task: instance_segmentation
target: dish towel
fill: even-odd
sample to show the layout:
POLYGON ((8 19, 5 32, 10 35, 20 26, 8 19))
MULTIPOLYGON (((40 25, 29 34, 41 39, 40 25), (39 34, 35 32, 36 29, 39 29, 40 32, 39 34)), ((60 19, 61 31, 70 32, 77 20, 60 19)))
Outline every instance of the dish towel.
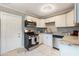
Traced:
POLYGON ((32 44, 36 44, 35 39, 35 37, 32 37, 32 44))

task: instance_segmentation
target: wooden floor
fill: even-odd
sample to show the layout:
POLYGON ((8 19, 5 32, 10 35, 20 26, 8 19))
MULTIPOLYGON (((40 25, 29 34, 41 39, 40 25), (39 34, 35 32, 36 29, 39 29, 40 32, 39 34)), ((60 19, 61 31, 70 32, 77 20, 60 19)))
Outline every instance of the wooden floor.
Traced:
POLYGON ((4 56, 59 56, 59 51, 55 49, 51 48, 48 47, 42 44, 43 45, 41 45, 36 48, 29 51, 27 51, 27 50, 23 48, 19 48, 8 52, 4 54, 1 55, 4 56))

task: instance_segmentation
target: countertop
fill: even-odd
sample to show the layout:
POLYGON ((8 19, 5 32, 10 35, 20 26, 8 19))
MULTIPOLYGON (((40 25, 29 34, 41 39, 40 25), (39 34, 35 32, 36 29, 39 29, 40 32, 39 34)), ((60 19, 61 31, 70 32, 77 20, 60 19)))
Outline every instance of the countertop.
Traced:
POLYGON ((79 37, 77 36, 65 36, 64 36, 62 41, 61 39, 61 43, 66 44, 68 44, 79 45, 79 37))

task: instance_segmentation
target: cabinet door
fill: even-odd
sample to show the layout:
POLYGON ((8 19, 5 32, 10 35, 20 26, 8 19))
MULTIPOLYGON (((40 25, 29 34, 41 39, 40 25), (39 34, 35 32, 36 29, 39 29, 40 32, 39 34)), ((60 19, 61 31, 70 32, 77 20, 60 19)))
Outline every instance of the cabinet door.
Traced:
POLYGON ((65 19, 66 15, 64 14, 62 15, 56 16, 55 19, 55 23, 56 27, 66 27, 66 17, 65 19))
POLYGON ((36 27, 41 27, 40 23, 42 22, 40 20, 36 22, 36 27))
POLYGON ((41 27, 46 27, 45 24, 45 20, 43 19, 42 18, 40 23, 41 27))
POLYGON ((44 20, 46 22, 44 23, 54 22, 55 22, 55 21, 54 17, 50 17, 52 18, 48 18, 44 20))
POLYGON ((43 43, 47 46, 52 48, 53 47, 53 43, 52 34, 44 34, 43 41, 43 43))
POLYGON ((38 38, 39 42, 39 44, 42 44, 43 42, 43 35, 44 34, 40 33, 38 38))
POLYGON ((45 23, 44 19, 39 19, 37 22, 37 27, 45 28, 43 27, 45 27, 45 23))
POLYGON ((25 20, 33 22, 35 22, 39 19, 37 18, 35 18, 30 16, 26 16, 25 19, 25 20))
POLYGON ((73 9, 72 11, 71 11, 66 14, 67 26, 67 27, 70 26, 74 26, 75 24, 75 19, 74 15, 75 17, 74 13, 75 13, 73 9))

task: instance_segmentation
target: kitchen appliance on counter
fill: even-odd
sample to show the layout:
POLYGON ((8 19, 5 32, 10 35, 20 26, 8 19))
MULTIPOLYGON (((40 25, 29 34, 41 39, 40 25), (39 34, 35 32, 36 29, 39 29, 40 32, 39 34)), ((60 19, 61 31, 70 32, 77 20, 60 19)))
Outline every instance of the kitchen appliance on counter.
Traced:
POLYGON ((36 22, 33 22, 25 20, 24 23, 25 27, 36 27, 36 22))
POLYGON ((74 30, 72 34, 70 35, 74 36, 78 36, 78 32, 79 32, 78 30, 74 30))
POLYGON ((63 36, 59 35, 53 35, 53 48, 54 48, 58 50, 59 50, 60 40, 62 40, 63 36))

